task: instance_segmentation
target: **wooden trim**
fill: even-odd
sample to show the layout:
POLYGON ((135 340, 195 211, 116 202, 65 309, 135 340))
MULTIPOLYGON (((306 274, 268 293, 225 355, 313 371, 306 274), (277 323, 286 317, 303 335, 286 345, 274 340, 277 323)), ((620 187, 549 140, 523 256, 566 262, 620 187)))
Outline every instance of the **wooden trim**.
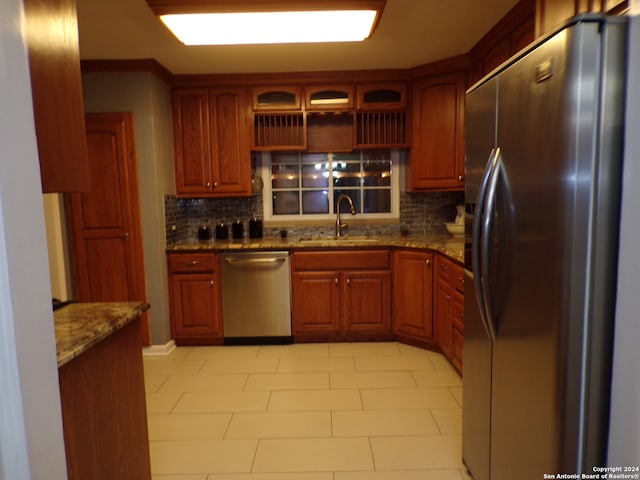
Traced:
POLYGON ((169 85, 173 85, 174 75, 155 59, 149 58, 148 59, 116 60, 102 60, 98 59, 94 60, 81 60, 80 64, 82 73, 113 73, 136 72, 143 72, 152 73, 169 85))
POLYGON ((396 81, 408 81, 411 76, 411 69, 385 69, 380 70, 334 71, 310 72, 275 72, 240 74, 204 74, 174 75, 172 87, 191 87, 228 86, 280 85, 289 84, 299 86, 328 83, 389 82, 396 81))
POLYGON ((145 0, 149 7, 156 15, 183 13, 221 13, 245 11, 261 11, 266 12, 295 10, 300 11, 327 10, 373 9, 378 11, 380 16, 386 4, 386 0, 308 0, 304 2, 297 0, 244 0, 240 3, 236 0, 218 0, 214 2, 210 0, 191 0, 187 2, 176 0, 145 0))
POLYGON ((469 55, 466 54, 452 57, 414 68, 411 72, 413 80, 419 79, 425 77, 464 72, 466 73, 469 70, 471 63, 469 55))

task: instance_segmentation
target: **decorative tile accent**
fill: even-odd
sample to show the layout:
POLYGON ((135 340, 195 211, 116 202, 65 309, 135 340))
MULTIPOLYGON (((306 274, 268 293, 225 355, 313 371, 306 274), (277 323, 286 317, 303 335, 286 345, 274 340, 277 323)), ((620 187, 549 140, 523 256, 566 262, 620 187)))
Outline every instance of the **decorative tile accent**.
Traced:
MULTIPOLYGON (((219 223, 229 224, 238 218, 244 222, 244 231, 248 232, 248 220, 253 217, 263 218, 263 204, 261 195, 239 198, 205 199, 179 199, 169 195, 165 197, 166 233, 167 247, 197 239, 198 228, 204 224, 210 227, 213 235, 214 226, 219 223)), ((396 224, 351 225, 349 229, 349 234, 380 236, 399 235, 401 229, 407 229, 411 235, 447 235, 443 223, 455 220, 456 210, 455 206, 464 202, 464 192, 437 192, 433 193, 400 193, 400 221, 396 224)), ((286 227, 288 235, 294 237, 333 235, 334 226, 329 224, 325 226, 301 227, 286 227)), ((279 238, 280 227, 264 227, 264 238, 279 238)))

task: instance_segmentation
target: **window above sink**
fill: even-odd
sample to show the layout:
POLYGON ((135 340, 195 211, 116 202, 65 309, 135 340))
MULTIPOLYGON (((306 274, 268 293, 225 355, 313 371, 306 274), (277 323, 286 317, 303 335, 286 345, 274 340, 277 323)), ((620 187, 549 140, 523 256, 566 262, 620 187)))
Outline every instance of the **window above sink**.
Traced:
MULTIPOLYGON (((348 222, 356 220, 399 220, 399 152, 395 150, 360 150, 346 153, 266 152, 262 154, 259 167, 265 181, 263 196, 265 221, 302 223, 335 220, 337 198, 342 194, 348 195, 353 202, 356 210, 356 216, 346 215, 344 219, 348 222)), ((343 203, 341 213, 348 214, 347 204, 343 203)))

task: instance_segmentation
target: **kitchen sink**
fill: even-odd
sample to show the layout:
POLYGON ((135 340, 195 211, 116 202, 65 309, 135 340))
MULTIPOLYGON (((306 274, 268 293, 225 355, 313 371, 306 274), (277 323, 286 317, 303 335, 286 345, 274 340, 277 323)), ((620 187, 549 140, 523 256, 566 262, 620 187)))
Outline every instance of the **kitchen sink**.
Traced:
POLYGON ((312 237, 301 237, 299 240, 300 243, 308 244, 318 244, 349 243, 375 243, 379 241, 378 237, 368 236, 357 236, 355 235, 351 236, 347 235, 338 237, 334 236, 312 237))

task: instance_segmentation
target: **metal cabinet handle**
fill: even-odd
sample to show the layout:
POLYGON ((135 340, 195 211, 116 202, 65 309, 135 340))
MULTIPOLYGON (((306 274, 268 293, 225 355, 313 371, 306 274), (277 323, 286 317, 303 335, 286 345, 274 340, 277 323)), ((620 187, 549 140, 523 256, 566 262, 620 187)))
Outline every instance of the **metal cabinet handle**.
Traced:
POLYGON ((196 260, 193 260, 189 261, 185 261, 185 265, 188 266, 194 266, 199 264, 200 262, 196 260))
POLYGON ((346 281, 347 285, 350 285, 351 283, 351 279, 349 278, 348 277, 346 281))
POLYGON ((431 260, 429 259, 428 258, 425 262, 427 266, 431 266, 431 260))
POLYGON ((213 185, 214 188, 218 187, 218 182, 214 182, 213 185))
POLYGON ((207 182, 205 186, 207 187, 205 188, 210 188, 211 186, 211 182, 207 182))
POLYGON ((334 283, 337 285, 339 282, 338 278, 336 278, 338 277, 334 278, 334 283))
POLYGON ((458 180, 461 181, 463 180, 463 176, 461 174, 459 177, 458 175, 458 180))
POLYGON ((214 280, 211 280, 210 283, 210 287, 213 287, 215 283, 214 280))

